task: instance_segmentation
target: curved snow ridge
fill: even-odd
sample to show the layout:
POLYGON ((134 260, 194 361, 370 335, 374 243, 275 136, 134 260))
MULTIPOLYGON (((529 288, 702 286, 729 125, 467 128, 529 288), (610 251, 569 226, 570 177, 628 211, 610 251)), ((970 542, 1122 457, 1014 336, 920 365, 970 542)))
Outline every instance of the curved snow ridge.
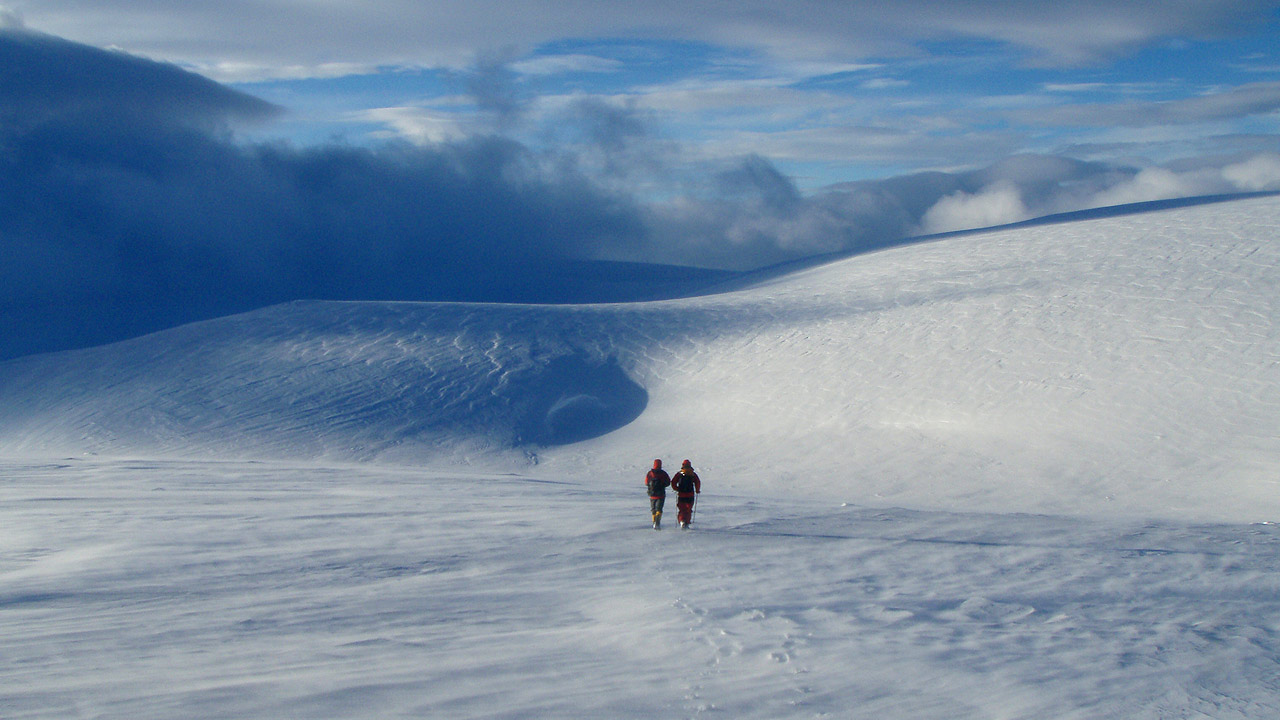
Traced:
POLYGON ((1085 221, 976 233, 854 257, 720 295, 647 303, 567 306, 300 302, 188 326, 108 346, 0 364, 0 454, 97 453, 367 460, 516 467, 537 460, 540 473, 574 472, 612 482, 628 477, 654 457, 691 458, 720 487, 748 492, 783 489, 865 502, 1067 513, 1136 510, 1158 514, 1279 513, 1280 428, 1280 199, 1264 198, 1085 221))
POLYGON ((550 315, 562 320, 572 315, 550 307, 296 302, 242 315, 204 322, 113 345, 9 363, 0 381, 5 430, 2 441, 7 450, 174 455, 233 455, 243 457, 320 457, 363 461, 391 453, 420 461, 442 453, 454 462, 490 452, 578 441, 620 427, 638 416, 647 403, 646 391, 629 377, 604 339, 557 323, 549 330, 550 315))

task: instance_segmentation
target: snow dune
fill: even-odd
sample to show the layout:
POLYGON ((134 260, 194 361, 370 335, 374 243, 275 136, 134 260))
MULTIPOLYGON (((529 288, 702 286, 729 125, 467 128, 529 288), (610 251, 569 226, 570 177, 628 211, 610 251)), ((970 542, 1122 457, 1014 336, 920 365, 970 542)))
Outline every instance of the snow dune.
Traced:
POLYGON ((887 506, 1087 514, 1116 512, 1215 519, 1280 517, 1280 329, 1280 200, 1271 197, 1090 220, 974 233, 856 256, 710 296, 658 302, 575 306, 300 302, 187 326, 108 346, 21 359, 0 365, 0 456, 76 455, 353 461, 589 477, 609 485, 630 477, 653 457, 692 458, 724 491, 787 493, 887 506))

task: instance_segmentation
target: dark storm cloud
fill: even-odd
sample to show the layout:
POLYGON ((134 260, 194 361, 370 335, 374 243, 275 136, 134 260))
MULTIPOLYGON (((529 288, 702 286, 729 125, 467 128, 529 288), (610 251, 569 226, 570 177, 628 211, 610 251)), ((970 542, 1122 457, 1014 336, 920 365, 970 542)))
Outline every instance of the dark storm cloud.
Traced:
POLYGON ((493 136, 427 148, 396 144, 373 148, 236 143, 230 132, 236 123, 270 117, 275 107, 168 65, 16 30, 0 31, 0 251, 0 333, 11 346, 54 347, 112 337, 160 324, 235 311, 296 298, 503 299, 538 282, 524 277, 563 260, 593 255, 596 247, 639 232, 637 215, 627 199, 610 195, 569 169, 544 170, 541 159, 517 143, 493 136))
POLYGON ((503 130, 508 129, 519 121, 526 108, 527 100, 521 93, 518 74, 510 67, 510 61, 515 52, 489 53, 481 56, 471 68, 458 75, 478 108, 492 117, 498 129, 503 130))
POLYGON ((245 121, 268 119, 279 111, 272 105, 171 65, 160 64, 120 52, 106 51, 18 28, 0 29, 0 97, 6 124, 35 124, 82 113, 114 119, 125 117, 134 122, 157 118, 211 128, 228 120, 245 121))
POLYGON ((632 108, 619 106, 607 103, 597 98, 589 97, 573 103, 570 114, 573 125, 580 130, 582 136, 589 144, 606 152, 616 152, 624 150, 635 140, 649 138, 650 132, 649 126, 632 108))

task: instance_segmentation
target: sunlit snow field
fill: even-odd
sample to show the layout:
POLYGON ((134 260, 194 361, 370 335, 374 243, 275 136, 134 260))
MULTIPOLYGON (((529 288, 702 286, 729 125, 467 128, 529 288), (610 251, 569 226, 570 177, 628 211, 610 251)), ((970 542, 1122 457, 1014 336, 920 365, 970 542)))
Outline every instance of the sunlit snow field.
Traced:
POLYGON ((1134 215, 969 234, 862 255, 697 298, 649 303, 569 306, 301 302, 192 325, 100 348, 16 359, 0 366, 0 717, 450 717, 1254 718, 1280 716, 1280 526, 1280 275, 1280 199, 1264 198, 1134 215), (649 530, 641 477, 653 458, 692 459, 705 480, 693 531, 649 530))

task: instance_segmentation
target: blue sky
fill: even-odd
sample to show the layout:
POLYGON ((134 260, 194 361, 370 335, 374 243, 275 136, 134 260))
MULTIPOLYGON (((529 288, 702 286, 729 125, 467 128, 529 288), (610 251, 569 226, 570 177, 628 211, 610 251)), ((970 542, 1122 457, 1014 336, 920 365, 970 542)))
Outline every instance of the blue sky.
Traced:
MULTIPOLYGON (((476 49, 479 62, 503 62, 512 99, 522 104, 524 126, 507 129, 532 142, 567 101, 592 98, 642 114, 655 132, 716 158, 756 153, 774 162, 806 188, 923 170, 950 170, 978 166, 1015 153, 1063 153, 1086 159, 1137 159, 1158 163, 1189 155, 1252 151, 1275 141, 1280 105, 1280 27, 1272 12, 1270 23, 1222 36, 1151 37, 1146 44, 1095 57, 1059 59, 1030 47, 978 38, 922 42, 893 56, 875 52, 818 60, 783 58, 756 47, 692 40, 571 38, 523 49, 476 49), (1226 106, 1219 117, 1201 117, 1177 104, 1220 97, 1226 106), (1268 97, 1260 106, 1231 102, 1233 91, 1253 87, 1268 97)), ((355 141, 401 135, 419 143, 466 135, 484 121, 466 94, 466 67, 384 66, 371 73, 335 78, 273 79, 232 84, 294 110, 298 117, 287 128, 301 137, 339 136, 355 141)))
POLYGON ((1275 150, 1280 116, 1280 9, 1274 2, 1196 0, 1179 2, 850 2, 736 3, 430 2, 379 0, 342 6, 321 2, 225 2, 21 0, 8 2, 8 15, 32 28, 100 47, 114 47, 187 68, 285 107, 289 115, 256 133, 315 143, 337 138, 356 143, 399 137, 423 144, 495 130, 493 116, 475 103, 473 81, 479 67, 506 73, 488 88, 518 109, 498 129, 534 146, 550 141, 547 130, 563 124, 564 107, 590 97, 643 118, 648 135, 681 145, 680 154, 713 159, 755 154, 769 160, 807 191, 832 183, 928 170, 950 171, 978 167, 1017 153, 1061 154, 1080 159, 1159 164, 1190 157, 1275 150))
POLYGON ((1275 0, 1066 1, 984 0, 649 2, 365 0, 354 4, 319 0, 0 0, 0 250, 0 307, 26 309, 0 315, 0 334, 57 332, 69 306, 105 308, 115 318, 153 308, 196 308, 206 316, 297 298, 534 300, 550 282, 536 276, 576 262, 617 261, 742 271, 823 253, 867 250, 904 237, 1014 222, 1053 213, 1172 198, 1280 190, 1280 6, 1275 0))

